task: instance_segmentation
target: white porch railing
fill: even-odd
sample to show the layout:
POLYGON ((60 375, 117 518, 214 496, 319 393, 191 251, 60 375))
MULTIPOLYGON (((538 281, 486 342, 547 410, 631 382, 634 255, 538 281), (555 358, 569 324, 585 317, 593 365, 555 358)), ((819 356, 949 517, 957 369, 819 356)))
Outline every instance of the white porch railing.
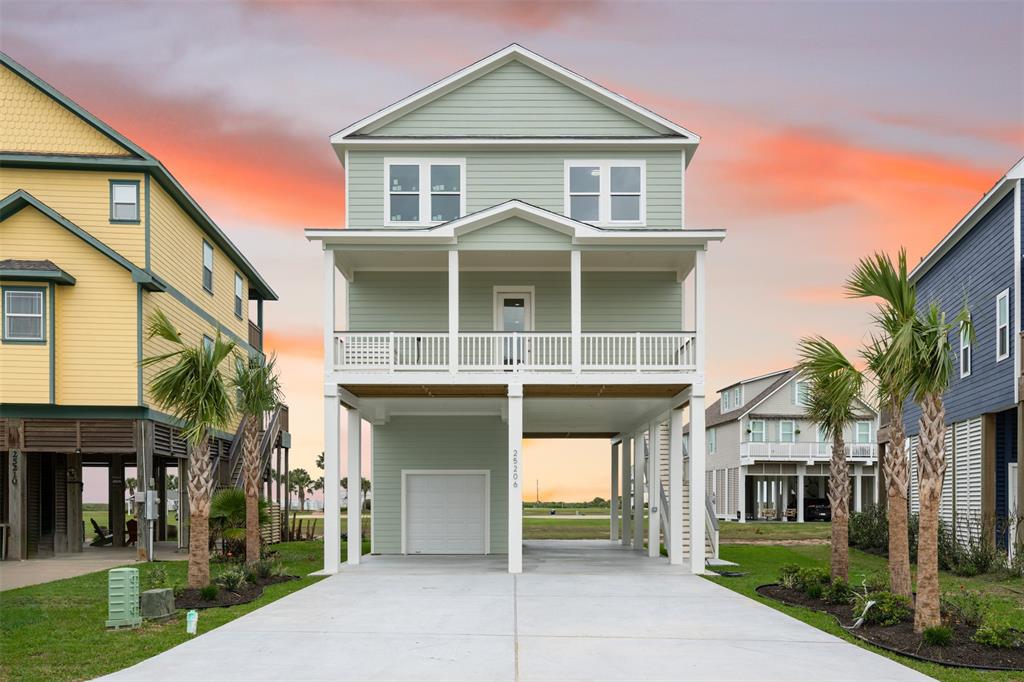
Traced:
MULTIPOLYGON (((820 442, 742 442, 740 446, 740 464, 746 465, 761 461, 778 461, 801 462, 829 461, 832 454, 832 443, 820 442)), ((846 454, 848 461, 859 463, 877 461, 878 445, 873 443, 855 443, 845 445, 846 454)))
MULTIPOLYGON (((572 334, 568 332, 460 332, 457 337, 457 371, 566 372, 573 371, 572 334)), ((334 367, 340 371, 450 371, 449 333, 444 332, 335 332, 334 337, 334 367)), ((696 371, 695 332, 591 333, 581 333, 581 371, 613 371, 646 372, 696 371)))

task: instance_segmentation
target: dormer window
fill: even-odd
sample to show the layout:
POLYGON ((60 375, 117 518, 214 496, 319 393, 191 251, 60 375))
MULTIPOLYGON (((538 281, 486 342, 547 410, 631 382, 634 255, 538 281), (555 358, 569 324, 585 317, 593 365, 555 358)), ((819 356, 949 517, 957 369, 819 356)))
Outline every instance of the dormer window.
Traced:
POLYGON ((566 186, 565 214, 576 220, 596 225, 615 226, 637 226, 645 224, 645 165, 643 161, 567 161, 565 169, 566 186))
POLYGON ((465 214, 465 163, 463 159, 434 159, 429 161, 412 159, 393 159, 386 162, 388 195, 385 222, 389 225, 431 225, 455 220, 465 214))

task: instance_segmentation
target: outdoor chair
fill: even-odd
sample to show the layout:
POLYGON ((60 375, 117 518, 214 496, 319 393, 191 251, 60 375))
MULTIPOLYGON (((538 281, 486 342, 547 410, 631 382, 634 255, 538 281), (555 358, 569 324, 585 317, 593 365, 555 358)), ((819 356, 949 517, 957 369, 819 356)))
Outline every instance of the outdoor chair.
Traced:
POLYGON ((95 537, 91 543, 91 546, 95 547, 111 545, 113 541, 113 535, 104 527, 99 526, 94 518, 90 519, 95 535, 95 537))
POLYGON ((126 538, 125 545, 136 545, 138 541, 138 523, 136 519, 131 519, 127 521, 125 530, 126 538))

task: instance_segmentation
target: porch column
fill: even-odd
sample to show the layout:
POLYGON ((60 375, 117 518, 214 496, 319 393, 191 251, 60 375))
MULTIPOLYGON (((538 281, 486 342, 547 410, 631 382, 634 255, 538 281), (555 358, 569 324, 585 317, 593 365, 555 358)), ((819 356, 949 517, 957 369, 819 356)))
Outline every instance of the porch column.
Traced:
POLYGON ((340 408, 336 384, 325 384, 324 389, 324 565, 323 572, 331 575, 338 571, 340 562, 340 435, 340 408))
POLYGON ((125 487, 124 464, 121 454, 110 455, 110 465, 108 471, 108 484, 109 532, 113 534, 112 546, 119 547, 124 546, 125 518, 125 499, 124 495, 125 487))
POLYGON ((83 530, 82 498, 83 488, 81 454, 67 454, 67 468, 68 472, 66 484, 67 504, 67 524, 68 546, 69 552, 82 552, 84 543, 83 530))
POLYGON ((360 564, 362 539, 361 530, 361 418, 358 410, 353 407, 347 407, 347 474, 348 478, 347 499, 347 560, 350 565, 360 564))
POLYGON ((653 558, 660 556, 660 466, 660 425, 656 423, 651 423, 649 429, 649 444, 647 460, 648 526, 648 556, 653 558))
POLYGON ((582 358, 582 342, 581 338, 582 330, 581 289, 581 252, 575 249, 570 252, 570 296, 571 318, 571 355, 573 372, 578 374, 581 370, 582 358))
POLYGON ((796 520, 799 522, 804 522, 804 489, 806 465, 800 463, 797 467, 797 516, 796 520))
POLYGON ((737 502, 738 516, 739 523, 745 523, 747 514, 746 505, 746 466, 739 466, 738 480, 738 498, 737 502))
POLYGON ((643 431, 636 434, 634 443, 633 480, 633 526, 632 545, 634 550, 642 550, 644 539, 644 477, 646 449, 643 431))
POLYGON ((8 521, 9 525, 8 534, 8 551, 6 559, 18 560, 27 558, 27 494, 28 490, 26 481, 28 464, 26 456, 20 448, 13 448, 9 451, 8 464, 8 521))
POLYGON ((624 434, 622 438, 621 455, 621 506, 622 528, 621 542, 625 546, 630 545, 631 528, 630 513, 632 508, 631 497, 631 455, 632 435, 624 434))
POLYGON ((451 248, 448 252, 448 335, 449 371, 453 374, 457 372, 458 366, 459 344, 458 340, 459 320, 459 251, 451 248))
MULTIPOLYGON (((690 408, 690 438, 689 461, 690 507, 691 573, 703 574, 705 565, 705 501, 706 493, 705 474, 705 407, 704 386, 694 385, 690 408)), ((698 257, 703 253, 698 251, 698 257)))
POLYGON ((611 447, 611 483, 610 506, 610 540, 615 541, 619 539, 619 502, 618 498, 619 492, 619 484, 618 480, 619 472, 619 452, 621 445, 621 440, 620 443, 613 443, 611 447))
MULTIPOLYGON (((696 333, 696 353, 697 371, 701 376, 705 371, 706 347, 706 273, 706 251, 702 249, 695 252, 694 282, 695 306, 694 322, 696 333)), ((705 397, 701 396, 702 405, 705 397)), ((704 418, 702 413, 701 417, 702 423, 704 418)))
POLYGON ((862 468, 860 464, 854 464, 854 511, 858 513, 862 511, 862 468))
POLYGON ((508 388, 508 540, 508 572, 514 574, 522 573, 522 501, 521 466, 523 423, 523 386, 518 384, 510 384, 508 388))
POLYGON ((669 484, 668 501, 671 509, 665 511, 670 514, 668 527, 671 536, 665 539, 671 564, 681 565, 683 560, 683 534, 682 530, 683 516, 683 475, 682 440, 683 414, 682 407, 670 410, 669 433, 669 484))

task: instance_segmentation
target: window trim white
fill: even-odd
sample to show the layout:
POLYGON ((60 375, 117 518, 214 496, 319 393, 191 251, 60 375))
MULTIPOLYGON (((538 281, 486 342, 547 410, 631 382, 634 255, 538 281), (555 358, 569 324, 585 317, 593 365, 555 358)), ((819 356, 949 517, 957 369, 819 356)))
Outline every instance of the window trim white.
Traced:
MULTIPOLYGON (((647 186, 646 181, 646 161, 642 159, 567 159, 564 163, 563 176, 564 184, 563 215, 571 218, 570 168, 597 166, 600 170, 598 197, 598 221, 578 221, 590 225, 601 227, 646 227, 647 186), (612 167, 638 167, 640 171, 639 220, 633 221, 611 221, 611 186, 610 171, 612 167)), ((593 193, 576 193, 589 195, 593 193)))
POLYGON ((244 280, 240 273, 236 271, 235 273, 234 308, 237 308, 234 310, 235 316, 239 319, 244 319, 245 302, 244 291, 244 280))
POLYGON ((492 287, 493 313, 492 326, 496 332, 504 331, 498 328, 502 325, 501 305, 502 297, 506 295, 518 295, 528 299, 528 318, 527 322, 529 326, 527 332, 535 331, 535 302, 536 294, 534 285, 496 285, 492 287))
POLYGON ((793 382, 793 390, 792 401, 794 406, 803 407, 807 407, 806 402, 801 402, 800 397, 800 385, 803 384, 808 386, 808 394, 810 390, 810 379, 798 379, 793 382))
POLYGON ((960 345, 958 358, 959 370, 959 375, 961 379, 971 376, 973 368, 973 351, 971 341, 967 332, 967 325, 962 324, 959 333, 959 339, 960 345), (966 348, 967 354, 967 367, 965 372, 964 365, 964 352, 966 348))
POLYGON ((1010 334, 1010 312, 1009 295, 1010 289, 1006 288, 996 296, 996 330, 995 339, 996 361, 997 362, 1010 358, 1010 350, 1012 338, 1010 334), (999 338, 1001 330, 1005 330, 1006 338, 1006 352, 1002 354, 999 353, 999 338), (1005 300, 1006 316, 1005 324, 1001 325, 999 320, 1000 304, 1005 300))
POLYGON ((706 430, 706 445, 708 454, 714 454, 717 450, 717 434, 716 429, 712 428, 706 430))
POLYGON ((4 287, 2 291, 3 295, 3 331, 2 342, 8 343, 47 344, 47 312, 46 307, 47 289, 42 287, 4 287), (13 294, 28 294, 39 298, 39 313, 18 313, 10 312, 10 303, 8 297, 13 294), (9 321, 10 317, 31 318, 39 318, 39 336, 20 336, 11 334, 9 321))
POLYGON ((215 283, 214 278, 215 270, 214 272, 216 257, 213 245, 204 239, 202 242, 203 246, 202 251, 202 259, 201 264, 203 276, 201 282, 202 289, 209 294, 213 296, 215 283), (210 286, 206 287, 205 276, 207 270, 206 263, 206 254, 208 249, 210 256, 210 265, 209 269, 210 275, 210 286))
POLYGON ((870 420, 857 420, 854 425, 854 444, 870 444, 874 441, 873 426, 873 422, 870 420), (863 424, 867 426, 867 440, 863 442, 859 440, 860 428, 863 424))
MULTIPOLYGON (((458 219, 466 216, 467 179, 465 158, 431 157, 385 157, 384 162, 383 182, 384 188, 383 215, 383 225, 391 227, 412 227, 435 226, 451 221, 441 221, 423 220, 424 216, 430 216, 430 200, 433 193, 430 189, 430 166, 435 165, 457 165, 460 169, 460 206, 458 219), (420 221, 391 221, 390 200, 390 169, 391 165, 417 165, 419 169, 419 188, 418 192, 420 221)), ((454 192, 439 192, 438 194, 454 195, 454 192)), ((412 195, 414 192, 401 192, 397 194, 412 195)))
POLYGON ((409 475, 483 475, 485 491, 484 506, 484 555, 491 555, 491 473, 490 469, 401 469, 400 509, 401 516, 400 531, 401 555, 407 555, 407 479, 409 475))
POLYGON ((750 431, 748 441, 751 442, 756 442, 760 443, 767 442, 767 427, 765 419, 749 419, 748 426, 750 431), (761 425, 761 432, 762 440, 756 441, 754 439, 754 432, 755 434, 754 426, 755 422, 761 425))
POLYGON ((796 421, 792 419, 784 419, 778 421, 778 441, 781 443, 793 443, 797 442, 796 435, 796 421), (787 423, 791 425, 791 440, 783 440, 783 430, 782 426, 787 423))

